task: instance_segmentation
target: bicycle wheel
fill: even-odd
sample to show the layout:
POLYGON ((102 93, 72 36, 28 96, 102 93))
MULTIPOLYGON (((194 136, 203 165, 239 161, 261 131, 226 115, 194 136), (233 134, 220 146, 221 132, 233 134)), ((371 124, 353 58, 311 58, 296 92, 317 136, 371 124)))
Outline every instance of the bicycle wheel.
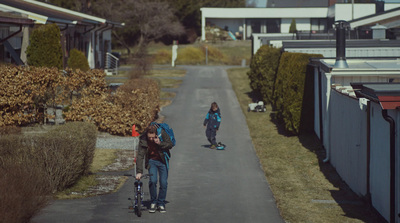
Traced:
POLYGON ((138 217, 141 217, 142 213, 142 199, 140 194, 138 194, 137 201, 137 203, 136 208, 137 208, 136 212, 138 217))

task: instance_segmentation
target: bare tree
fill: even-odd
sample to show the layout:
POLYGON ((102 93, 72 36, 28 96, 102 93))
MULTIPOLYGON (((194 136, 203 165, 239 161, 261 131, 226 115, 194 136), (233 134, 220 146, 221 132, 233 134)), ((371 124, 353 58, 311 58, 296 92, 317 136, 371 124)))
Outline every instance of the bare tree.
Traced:
POLYGON ((128 0, 129 4, 125 5, 125 12, 122 14, 126 16, 125 20, 128 24, 127 25, 131 26, 136 29, 140 34, 138 45, 138 49, 135 55, 140 56, 147 55, 147 48, 149 43, 162 37, 167 36, 178 36, 184 34, 184 28, 177 18, 174 13, 174 9, 166 2, 153 1, 143 0, 128 0))

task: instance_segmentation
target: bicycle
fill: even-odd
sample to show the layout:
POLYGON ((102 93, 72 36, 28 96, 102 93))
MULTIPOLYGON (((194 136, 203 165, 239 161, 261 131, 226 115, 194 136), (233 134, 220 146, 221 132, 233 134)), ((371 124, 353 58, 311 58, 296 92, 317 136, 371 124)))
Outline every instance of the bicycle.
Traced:
MULTIPOLYGON (((135 190, 134 203, 132 202, 132 206, 130 206, 130 209, 134 209, 135 213, 138 217, 141 217, 142 213, 142 209, 144 194, 144 192, 142 188, 143 186, 143 182, 140 180, 143 179, 145 179, 151 176, 153 174, 144 174, 139 180, 135 180, 134 187, 135 185, 135 190)), ((123 174, 126 176, 131 176, 135 177, 134 175, 130 174, 123 174)), ((129 198, 128 199, 132 201, 132 200, 133 199, 129 198)))

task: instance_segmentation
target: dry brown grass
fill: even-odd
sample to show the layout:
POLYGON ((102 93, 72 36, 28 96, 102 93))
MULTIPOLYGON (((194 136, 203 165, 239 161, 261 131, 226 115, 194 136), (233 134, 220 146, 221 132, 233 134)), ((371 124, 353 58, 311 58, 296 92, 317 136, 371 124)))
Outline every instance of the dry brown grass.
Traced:
POLYGON ((117 157, 117 149, 96 149, 95 151, 94 158, 92 164, 90 168, 90 171, 94 173, 98 172, 104 167, 113 163, 117 157))
POLYGON ((150 72, 149 76, 152 77, 183 77, 185 76, 187 71, 186 70, 178 69, 168 69, 164 70, 156 69, 158 70, 154 69, 150 72))
POLYGON ((272 191, 275 197, 279 209, 286 222, 384 222, 381 217, 372 210, 359 197, 355 195, 341 179, 331 165, 322 161, 325 156, 324 151, 315 135, 290 136, 284 133, 279 123, 275 121, 273 112, 269 106, 266 113, 247 112, 247 105, 253 101, 249 96, 251 91, 246 73, 248 68, 230 69, 228 75, 247 121, 253 143, 272 191))

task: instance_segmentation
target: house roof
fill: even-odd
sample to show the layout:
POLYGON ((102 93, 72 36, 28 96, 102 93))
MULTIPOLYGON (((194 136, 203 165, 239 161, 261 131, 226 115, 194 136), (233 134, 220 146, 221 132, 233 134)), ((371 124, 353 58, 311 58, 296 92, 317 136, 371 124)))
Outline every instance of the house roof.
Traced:
POLYGON ((319 64, 322 70, 329 73, 333 76, 384 76, 390 78, 400 78, 400 64, 398 58, 363 58, 345 59, 349 67, 347 68, 334 68, 336 60, 337 59, 329 58, 315 59, 311 59, 311 64, 319 64))
POLYGON ((400 7, 385 11, 381 13, 376 14, 363 17, 353 20, 349 21, 350 26, 352 29, 361 26, 372 26, 378 24, 382 25, 388 28, 396 28, 400 27, 400 7))
POLYGON ((67 24, 79 24, 88 25, 109 23, 115 25, 119 26, 123 26, 123 24, 115 22, 109 21, 105 19, 74 11, 70 10, 60 7, 37 1, 29 0, 0 0, 0 9, 4 11, 9 11, 16 12, 22 14, 28 15, 28 17, 36 21, 36 23, 43 23, 51 22, 67 24))
MULTIPOLYGON (((297 48, 336 48, 336 41, 334 36, 334 39, 330 40, 286 40, 282 42, 283 47, 284 49, 297 48)), ((359 39, 357 40, 346 40, 346 47, 356 48, 375 47, 381 48, 384 47, 396 47, 396 48, 400 47, 400 40, 387 40, 375 39, 377 40, 371 39, 359 39)))
POLYGON ((274 7, 279 8, 301 7, 328 7, 328 1, 326 0, 271 0, 267 1, 267 7, 270 8, 274 7))
POLYGON ((362 98, 366 98, 373 101, 380 103, 382 109, 395 109, 400 108, 400 83, 350 83, 355 92, 357 97, 362 98))
POLYGON ((18 15, 17 15, 10 13, 4 12, 0 12, 0 23, 12 24, 23 25, 33 25, 34 23, 34 21, 25 17, 18 15))

